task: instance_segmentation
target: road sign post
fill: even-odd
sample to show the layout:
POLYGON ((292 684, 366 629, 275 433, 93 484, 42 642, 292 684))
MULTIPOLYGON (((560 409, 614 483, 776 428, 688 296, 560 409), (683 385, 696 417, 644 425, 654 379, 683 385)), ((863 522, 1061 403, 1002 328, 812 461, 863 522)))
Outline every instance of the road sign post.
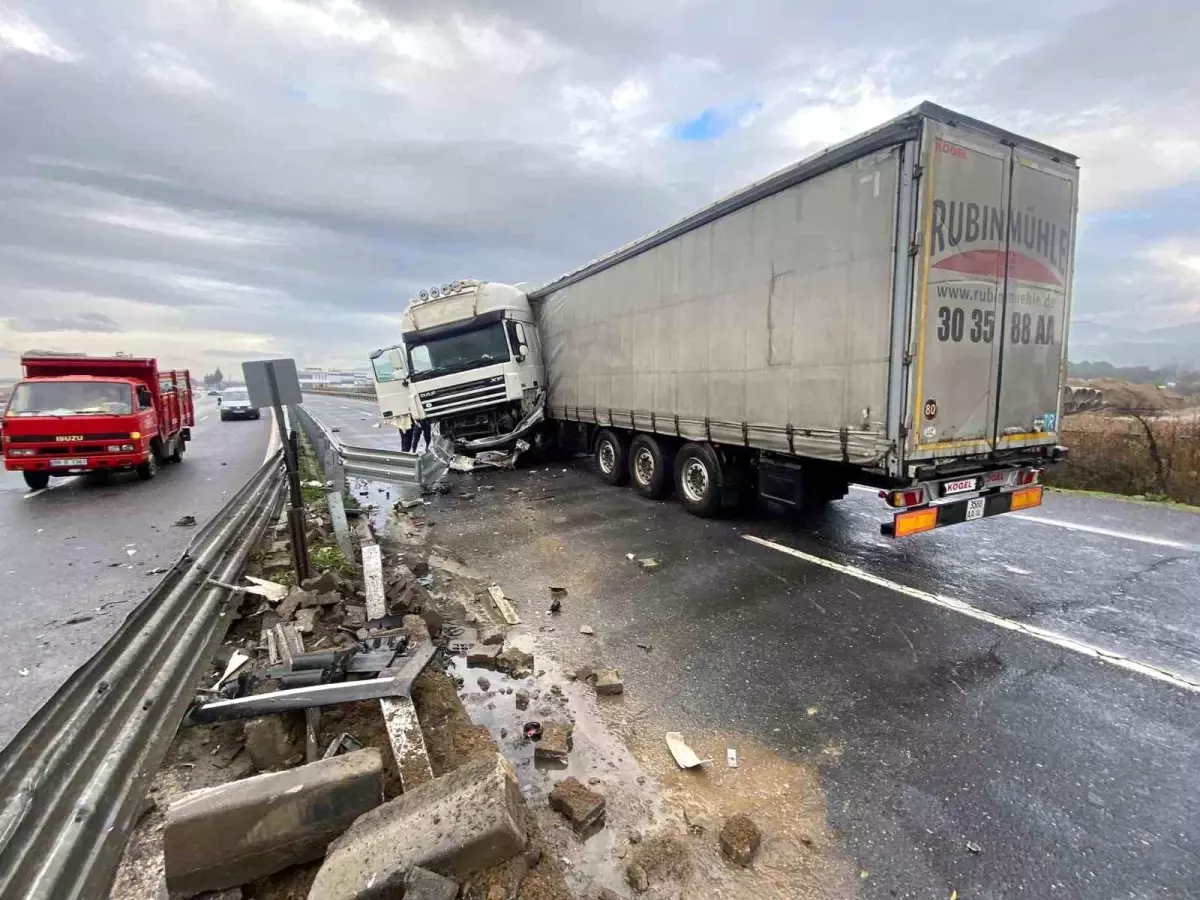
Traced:
POLYGON ((310 574, 303 501, 298 463, 297 445, 285 424, 283 405, 299 405, 302 400, 295 363, 292 359, 246 361, 242 366, 251 404, 257 407, 269 406, 273 408, 283 452, 289 488, 289 507, 287 513, 291 551, 297 584, 308 578, 310 574))

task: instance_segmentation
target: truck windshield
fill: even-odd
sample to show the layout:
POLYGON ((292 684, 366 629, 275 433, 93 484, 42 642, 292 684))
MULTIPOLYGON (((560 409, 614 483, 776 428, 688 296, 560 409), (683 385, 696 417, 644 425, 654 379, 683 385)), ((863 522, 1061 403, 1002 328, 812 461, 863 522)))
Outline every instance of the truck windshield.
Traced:
POLYGON ((502 322, 496 322, 478 329, 445 337, 414 346, 410 352, 412 378, 419 379, 441 374, 473 368, 509 360, 510 354, 504 328, 502 322))
POLYGON ((129 415, 133 410, 132 388, 127 384, 103 382, 46 382, 20 382, 14 390, 7 413, 11 415, 33 416, 38 415, 55 415, 59 416, 93 414, 129 415))

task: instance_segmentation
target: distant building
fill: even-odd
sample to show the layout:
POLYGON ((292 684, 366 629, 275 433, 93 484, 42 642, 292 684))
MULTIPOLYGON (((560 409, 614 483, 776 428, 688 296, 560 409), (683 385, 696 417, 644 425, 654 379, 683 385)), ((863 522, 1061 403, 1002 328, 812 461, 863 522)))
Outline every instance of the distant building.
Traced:
POLYGON ((319 368, 304 368, 298 371, 298 377, 302 388, 349 386, 364 386, 370 384, 371 380, 369 373, 362 371, 319 368))

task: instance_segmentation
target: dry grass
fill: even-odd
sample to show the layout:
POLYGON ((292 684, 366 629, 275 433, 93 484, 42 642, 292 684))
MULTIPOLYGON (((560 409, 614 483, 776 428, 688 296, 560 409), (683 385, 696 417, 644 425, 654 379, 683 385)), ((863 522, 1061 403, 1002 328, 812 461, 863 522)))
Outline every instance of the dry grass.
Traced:
POLYGON ((1143 413, 1109 416, 1083 414, 1063 419, 1063 439, 1071 451, 1069 462, 1048 470, 1046 482, 1056 487, 1103 491, 1200 505, 1200 411, 1192 410, 1152 416, 1143 413))

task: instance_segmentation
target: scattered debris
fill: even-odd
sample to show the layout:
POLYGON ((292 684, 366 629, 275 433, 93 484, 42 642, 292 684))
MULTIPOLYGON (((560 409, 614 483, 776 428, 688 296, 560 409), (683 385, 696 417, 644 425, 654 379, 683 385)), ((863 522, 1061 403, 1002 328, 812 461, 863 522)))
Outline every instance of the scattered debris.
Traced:
POLYGON ((425 504, 424 500, 420 498, 413 498, 409 499, 401 499, 396 505, 405 510, 412 509, 425 504))
POLYGON ((727 858, 744 867, 749 867, 757 854, 761 843, 761 831, 755 823, 744 815, 736 815, 727 820, 720 833, 719 840, 722 851, 727 858))
POLYGON ((308 895, 309 900, 346 900, 389 895, 389 888, 399 888, 413 865, 430 868, 459 879, 504 862, 525 850, 527 812, 513 768, 499 753, 492 753, 419 786, 361 816, 330 847, 308 895))
POLYGON ((312 595, 308 592, 298 587, 293 587, 276 610, 282 620, 287 621, 291 620, 294 616, 297 609, 304 605, 307 605, 309 599, 312 595))
POLYGON ((595 634, 594 629, 588 625, 584 625, 580 627, 579 632, 581 634, 590 636, 595 634))
POLYGON ((736 748, 727 748, 727 756, 726 754, 727 766, 730 768, 738 768, 738 754, 736 748))
POLYGON ((418 866, 411 869, 405 877, 403 897, 407 900, 454 900, 458 895, 460 888, 459 883, 429 870, 418 866))
POLYGON ((315 632, 317 620, 321 612, 320 607, 309 607, 298 610, 295 616, 295 623, 297 631, 302 634, 311 634, 315 632))
POLYGON ((534 674, 534 655, 511 646, 504 649, 496 659, 495 665, 498 670, 505 672, 515 678, 524 678, 534 674))
POLYGON ((194 527, 197 523, 196 517, 193 515, 184 515, 173 523, 175 527, 194 527))
POLYGON ((277 603, 283 600, 288 594, 290 590, 287 586, 275 582, 249 575, 245 575, 245 579, 251 582, 253 586, 236 588, 246 593, 255 594, 260 596, 272 603, 277 603))
POLYGON ((486 691, 490 690, 490 681, 485 677, 481 676, 477 679, 477 683, 481 690, 486 691))
POLYGON ((336 738, 332 740, 324 752, 322 758, 328 759, 341 754, 353 752, 363 748, 363 744, 347 732, 343 732, 336 738))
POLYGON ((541 723, 536 721, 526 722, 523 728, 523 733, 526 739, 533 742, 537 742, 541 739, 543 731, 541 723))
POLYGON ((303 760, 304 741, 303 726, 294 713, 279 715, 269 715, 248 720, 244 725, 245 748, 256 769, 261 772, 291 768, 303 760))
POLYGON ((476 644, 467 651, 467 667, 480 667, 492 669, 496 668, 496 661, 502 650, 501 646, 495 645, 476 644))
POLYGON ((677 764, 682 768, 687 769, 699 767, 702 763, 691 747, 685 743, 680 733, 674 732, 667 732, 665 738, 669 749, 677 764))
POLYGON ((166 567, 156 567, 148 570, 144 573, 147 576, 151 576, 163 574, 167 573, 170 569, 166 567))
POLYGON ((77 615, 69 618, 62 623, 63 626, 68 626, 85 623, 94 619, 94 616, 88 615, 77 615))
POLYGON ((522 689, 517 691, 514 697, 515 705, 518 710, 525 710, 528 708, 530 701, 530 695, 527 690, 522 689))
POLYGON ((604 797, 585 786, 574 777, 568 777, 557 784, 549 796, 549 804, 551 808, 565 816, 571 823, 576 832, 582 832, 597 824, 604 817, 606 804, 604 797))
POLYGON ((557 597, 552 599, 549 610, 553 614, 558 614, 561 610, 561 600, 557 597))
POLYGON ((293 865, 322 858, 330 841, 363 814, 380 804, 383 784, 382 755, 376 748, 328 760, 319 761, 291 771, 261 775, 187 793, 170 803, 162 836, 167 887, 172 895, 191 896, 199 892, 238 886, 272 874, 293 865))
POLYGON ((247 654, 240 651, 235 651, 231 656, 222 676, 208 689, 213 692, 219 691, 224 683, 226 682, 250 661, 251 657, 247 654))
POLYGON ((493 584, 488 587, 488 593, 495 607, 501 616, 508 625, 515 625, 520 624, 520 620, 515 611, 501 589, 498 585, 493 584))
POLYGON ((573 745, 572 736, 573 729, 571 725, 559 722, 550 722, 542 725, 541 738, 534 752, 535 759, 560 763, 567 763, 573 745))
POLYGON ((635 862, 629 864, 626 869, 626 879, 631 888, 639 893, 643 893, 647 891, 649 887, 649 878, 644 868, 639 864, 635 862))
POLYGON ((641 558, 637 560, 638 564, 643 571, 652 571, 657 569, 661 566, 659 560, 655 558, 641 558))
POLYGON ((597 695, 615 695, 623 693, 623 682, 617 669, 597 669, 595 673, 595 691, 597 695))
POLYGON ((973 854, 978 854, 982 853, 982 847, 978 844, 972 841, 967 841, 966 846, 967 850, 973 854))
POLYGON ((646 652, 651 652, 654 645, 648 644, 639 643, 635 645, 646 652))
POLYGON ((306 591, 317 593, 317 594, 326 593, 337 590, 340 586, 340 580, 337 574, 331 570, 326 570, 319 575, 308 578, 304 580, 300 583, 300 587, 306 591))

